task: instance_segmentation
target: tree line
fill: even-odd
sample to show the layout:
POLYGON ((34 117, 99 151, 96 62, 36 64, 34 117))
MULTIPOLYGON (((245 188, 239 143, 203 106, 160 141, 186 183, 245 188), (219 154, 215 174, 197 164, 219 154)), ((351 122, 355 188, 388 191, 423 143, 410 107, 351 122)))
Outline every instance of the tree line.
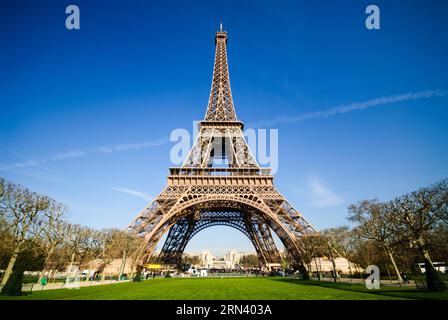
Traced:
MULTIPOLYGON (((353 263, 364 268, 370 264, 378 265, 382 271, 395 276, 399 283, 403 281, 401 274, 419 272, 416 268, 417 263, 424 262, 427 287, 432 291, 445 290, 445 285, 440 275, 434 268, 434 261, 446 262, 448 255, 448 179, 401 196, 387 202, 381 202, 377 200, 364 200, 348 206, 348 219, 349 225, 328 229, 302 239, 301 244, 304 262, 309 271, 315 258, 326 256, 331 260, 335 276, 336 270, 335 258, 341 256, 353 263)), ((66 218, 67 207, 50 198, 8 181, 0 177, 0 269, 5 269, 1 283, 4 291, 12 290, 22 281, 23 271, 40 271, 40 278, 50 269, 64 270, 68 263, 76 263, 80 265, 98 258, 104 267, 114 259, 133 257, 132 263, 136 265, 137 254, 142 246, 143 240, 118 229, 109 229, 97 230, 68 222, 66 218)), ((252 265, 257 263, 253 257, 243 261, 245 265, 252 265)), ((184 261, 190 264, 198 261, 184 261)))
POLYGON ((335 256, 343 256, 350 262, 354 263, 364 268, 369 265, 376 265, 390 275, 394 275, 399 282, 403 282, 402 273, 421 273, 417 263, 424 263, 426 285, 429 291, 442 291, 446 289, 446 285, 434 266, 434 261, 447 262, 448 250, 448 180, 444 180, 385 202, 381 202, 377 200, 363 200, 348 207, 348 221, 350 225, 327 229, 316 235, 310 236, 303 240, 304 259, 310 271, 313 259, 317 257, 328 256, 332 262, 334 271, 337 271, 334 260, 335 256))
MULTIPOLYGON (((36 193, 0 177, 0 269, 4 270, 1 282, 3 293, 13 293, 20 290, 24 271, 41 271, 39 278, 43 277, 49 270, 65 270, 68 264, 76 263, 80 266, 95 259, 99 259, 103 268, 114 259, 130 256, 141 246, 141 239, 132 236, 124 231, 115 228, 99 230, 68 222, 66 218, 67 207, 47 196, 36 193)), ((104 271, 101 276, 105 276, 104 271)))

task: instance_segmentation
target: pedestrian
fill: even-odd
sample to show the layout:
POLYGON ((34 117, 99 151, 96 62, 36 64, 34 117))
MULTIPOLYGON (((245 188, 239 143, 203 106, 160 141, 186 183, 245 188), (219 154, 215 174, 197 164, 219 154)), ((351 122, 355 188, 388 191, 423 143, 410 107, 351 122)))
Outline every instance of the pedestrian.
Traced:
POLYGON ((402 278, 404 283, 409 283, 408 277, 406 273, 403 272, 402 274, 402 278))

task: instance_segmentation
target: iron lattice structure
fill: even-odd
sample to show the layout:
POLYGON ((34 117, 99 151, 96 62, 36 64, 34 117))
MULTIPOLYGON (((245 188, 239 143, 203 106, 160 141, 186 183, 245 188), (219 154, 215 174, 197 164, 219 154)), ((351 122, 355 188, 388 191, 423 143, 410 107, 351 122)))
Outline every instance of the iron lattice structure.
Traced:
POLYGON ((251 153, 243 134, 243 123, 237 120, 231 92, 227 56, 227 33, 221 30, 216 33, 215 41, 216 49, 211 90, 205 119, 198 124, 199 133, 193 146, 181 167, 171 168, 166 187, 129 225, 129 229, 134 233, 144 238, 144 250, 146 259, 152 255, 157 244, 163 235, 168 232, 167 238, 158 257, 159 261, 170 264, 179 264, 185 247, 192 237, 205 228, 218 225, 224 225, 235 228, 245 234, 253 244, 262 264, 280 263, 281 259, 272 237, 273 231, 282 242, 289 257, 295 262, 295 266, 305 272, 301 239, 316 232, 300 213, 276 190, 269 168, 261 168, 251 153), (217 160, 221 160, 221 166, 215 166, 217 160))

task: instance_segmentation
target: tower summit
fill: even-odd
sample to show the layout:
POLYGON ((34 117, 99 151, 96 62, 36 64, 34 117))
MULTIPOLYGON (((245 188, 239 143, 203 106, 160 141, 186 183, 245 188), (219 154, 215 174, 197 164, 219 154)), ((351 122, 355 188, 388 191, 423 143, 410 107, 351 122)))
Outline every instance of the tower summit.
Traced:
POLYGON ((237 120, 234 106, 231 91, 227 55, 227 32, 222 31, 222 23, 220 26, 220 31, 216 32, 215 41, 215 56, 211 90, 205 119, 207 121, 235 121, 237 120))

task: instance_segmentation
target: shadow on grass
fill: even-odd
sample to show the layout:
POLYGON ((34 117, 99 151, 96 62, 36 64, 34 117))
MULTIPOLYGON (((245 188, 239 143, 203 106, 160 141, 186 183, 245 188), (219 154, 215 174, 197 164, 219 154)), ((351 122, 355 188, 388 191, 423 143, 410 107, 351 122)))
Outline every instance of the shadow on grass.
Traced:
POLYGON ((343 283, 337 282, 338 283, 312 280, 302 280, 291 278, 282 278, 276 277, 270 279, 274 281, 280 281, 294 284, 314 286, 354 292, 366 293, 370 294, 404 298, 408 299, 431 300, 448 300, 448 290, 441 292, 431 292, 424 290, 419 290, 407 287, 383 286, 378 290, 369 290, 362 284, 343 283))

